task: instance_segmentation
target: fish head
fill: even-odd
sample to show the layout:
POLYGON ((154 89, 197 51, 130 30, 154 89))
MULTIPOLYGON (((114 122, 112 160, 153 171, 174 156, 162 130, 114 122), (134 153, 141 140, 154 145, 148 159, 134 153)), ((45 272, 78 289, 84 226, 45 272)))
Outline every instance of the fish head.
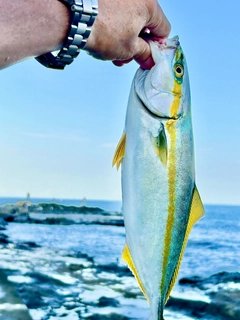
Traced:
POLYGON ((187 110, 185 110, 189 105, 183 101, 189 101, 190 97, 189 82, 186 61, 177 36, 173 38, 161 40, 161 42, 150 42, 153 57, 155 64, 150 70, 143 70, 140 67, 136 74, 135 81, 135 89, 138 96, 147 110, 152 114, 158 117, 173 119, 177 119, 187 110))

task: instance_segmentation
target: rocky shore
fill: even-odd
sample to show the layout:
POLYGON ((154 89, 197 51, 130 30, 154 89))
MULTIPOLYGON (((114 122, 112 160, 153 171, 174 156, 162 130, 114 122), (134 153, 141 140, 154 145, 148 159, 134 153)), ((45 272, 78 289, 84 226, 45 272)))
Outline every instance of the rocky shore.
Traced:
POLYGON ((54 203, 43 203, 35 204, 27 201, 24 201, 13 204, 7 204, 3 206, 0 206, 0 229, 1 227, 1 221, 9 222, 24 223, 47 224, 59 224, 63 225, 78 224, 100 224, 105 225, 124 226, 123 218, 121 213, 115 212, 109 212, 97 207, 77 206, 72 206, 62 205, 54 203))
MULTIPOLYGON (((113 262, 99 263, 91 256, 84 252, 44 247, 36 241, 12 240, 9 226, 13 222, 24 231, 24 224, 88 224, 107 225, 120 227, 123 222, 120 213, 109 213, 99 208, 64 206, 52 204, 43 204, 35 205, 28 203, 13 204, 0 207, 0 320, 45 320, 62 319, 75 320, 79 319, 98 320, 141 320, 149 319, 149 308, 130 271, 118 261, 113 262)), ((205 278, 195 276, 180 279, 178 284, 167 304, 165 318, 167 320, 173 319, 190 320, 196 319, 213 320, 240 320, 240 272, 231 273, 222 272, 205 278)))

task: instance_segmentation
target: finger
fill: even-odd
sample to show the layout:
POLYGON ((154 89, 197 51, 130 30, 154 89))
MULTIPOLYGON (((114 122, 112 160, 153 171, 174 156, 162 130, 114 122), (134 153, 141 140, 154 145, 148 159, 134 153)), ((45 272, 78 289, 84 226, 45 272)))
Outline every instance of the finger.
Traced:
POLYGON ((119 66, 120 67, 126 64, 127 64, 133 60, 133 58, 129 58, 131 59, 123 60, 113 60, 112 62, 115 66, 119 66))
POLYGON ((150 68, 154 66, 154 61, 152 57, 151 52, 150 46, 146 41, 141 38, 138 38, 137 46, 137 52, 134 56, 134 60, 139 64, 142 69, 146 69, 147 70, 152 69, 150 68))
POLYGON ((156 5, 154 8, 154 12, 152 12, 151 18, 147 25, 152 35, 153 36, 159 38, 167 38, 169 35, 171 30, 171 26, 163 11, 157 1, 156 0, 156 5))
POLYGON ((124 62, 119 60, 113 60, 112 62, 115 66, 122 67, 124 64, 124 62))

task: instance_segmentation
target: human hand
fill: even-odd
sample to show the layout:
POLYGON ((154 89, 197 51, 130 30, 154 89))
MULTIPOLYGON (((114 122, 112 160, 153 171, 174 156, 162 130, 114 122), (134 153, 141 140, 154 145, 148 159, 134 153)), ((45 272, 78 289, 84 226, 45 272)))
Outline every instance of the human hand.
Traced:
POLYGON ((144 32, 148 39, 156 39, 168 37, 170 30, 170 25, 161 8, 156 0, 98 0, 99 13, 93 25, 91 34, 84 49, 91 55, 98 59, 105 60, 111 60, 115 65, 120 66, 133 60, 133 59, 144 69, 149 69, 154 65, 149 44, 142 36, 144 32))

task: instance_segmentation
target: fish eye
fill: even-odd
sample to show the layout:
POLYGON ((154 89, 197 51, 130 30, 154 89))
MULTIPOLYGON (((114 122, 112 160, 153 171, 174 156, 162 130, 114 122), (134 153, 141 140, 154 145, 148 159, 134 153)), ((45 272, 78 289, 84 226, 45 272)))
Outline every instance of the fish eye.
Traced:
POLYGON ((183 66, 179 64, 176 64, 174 68, 175 75, 179 78, 183 76, 184 72, 183 66))

